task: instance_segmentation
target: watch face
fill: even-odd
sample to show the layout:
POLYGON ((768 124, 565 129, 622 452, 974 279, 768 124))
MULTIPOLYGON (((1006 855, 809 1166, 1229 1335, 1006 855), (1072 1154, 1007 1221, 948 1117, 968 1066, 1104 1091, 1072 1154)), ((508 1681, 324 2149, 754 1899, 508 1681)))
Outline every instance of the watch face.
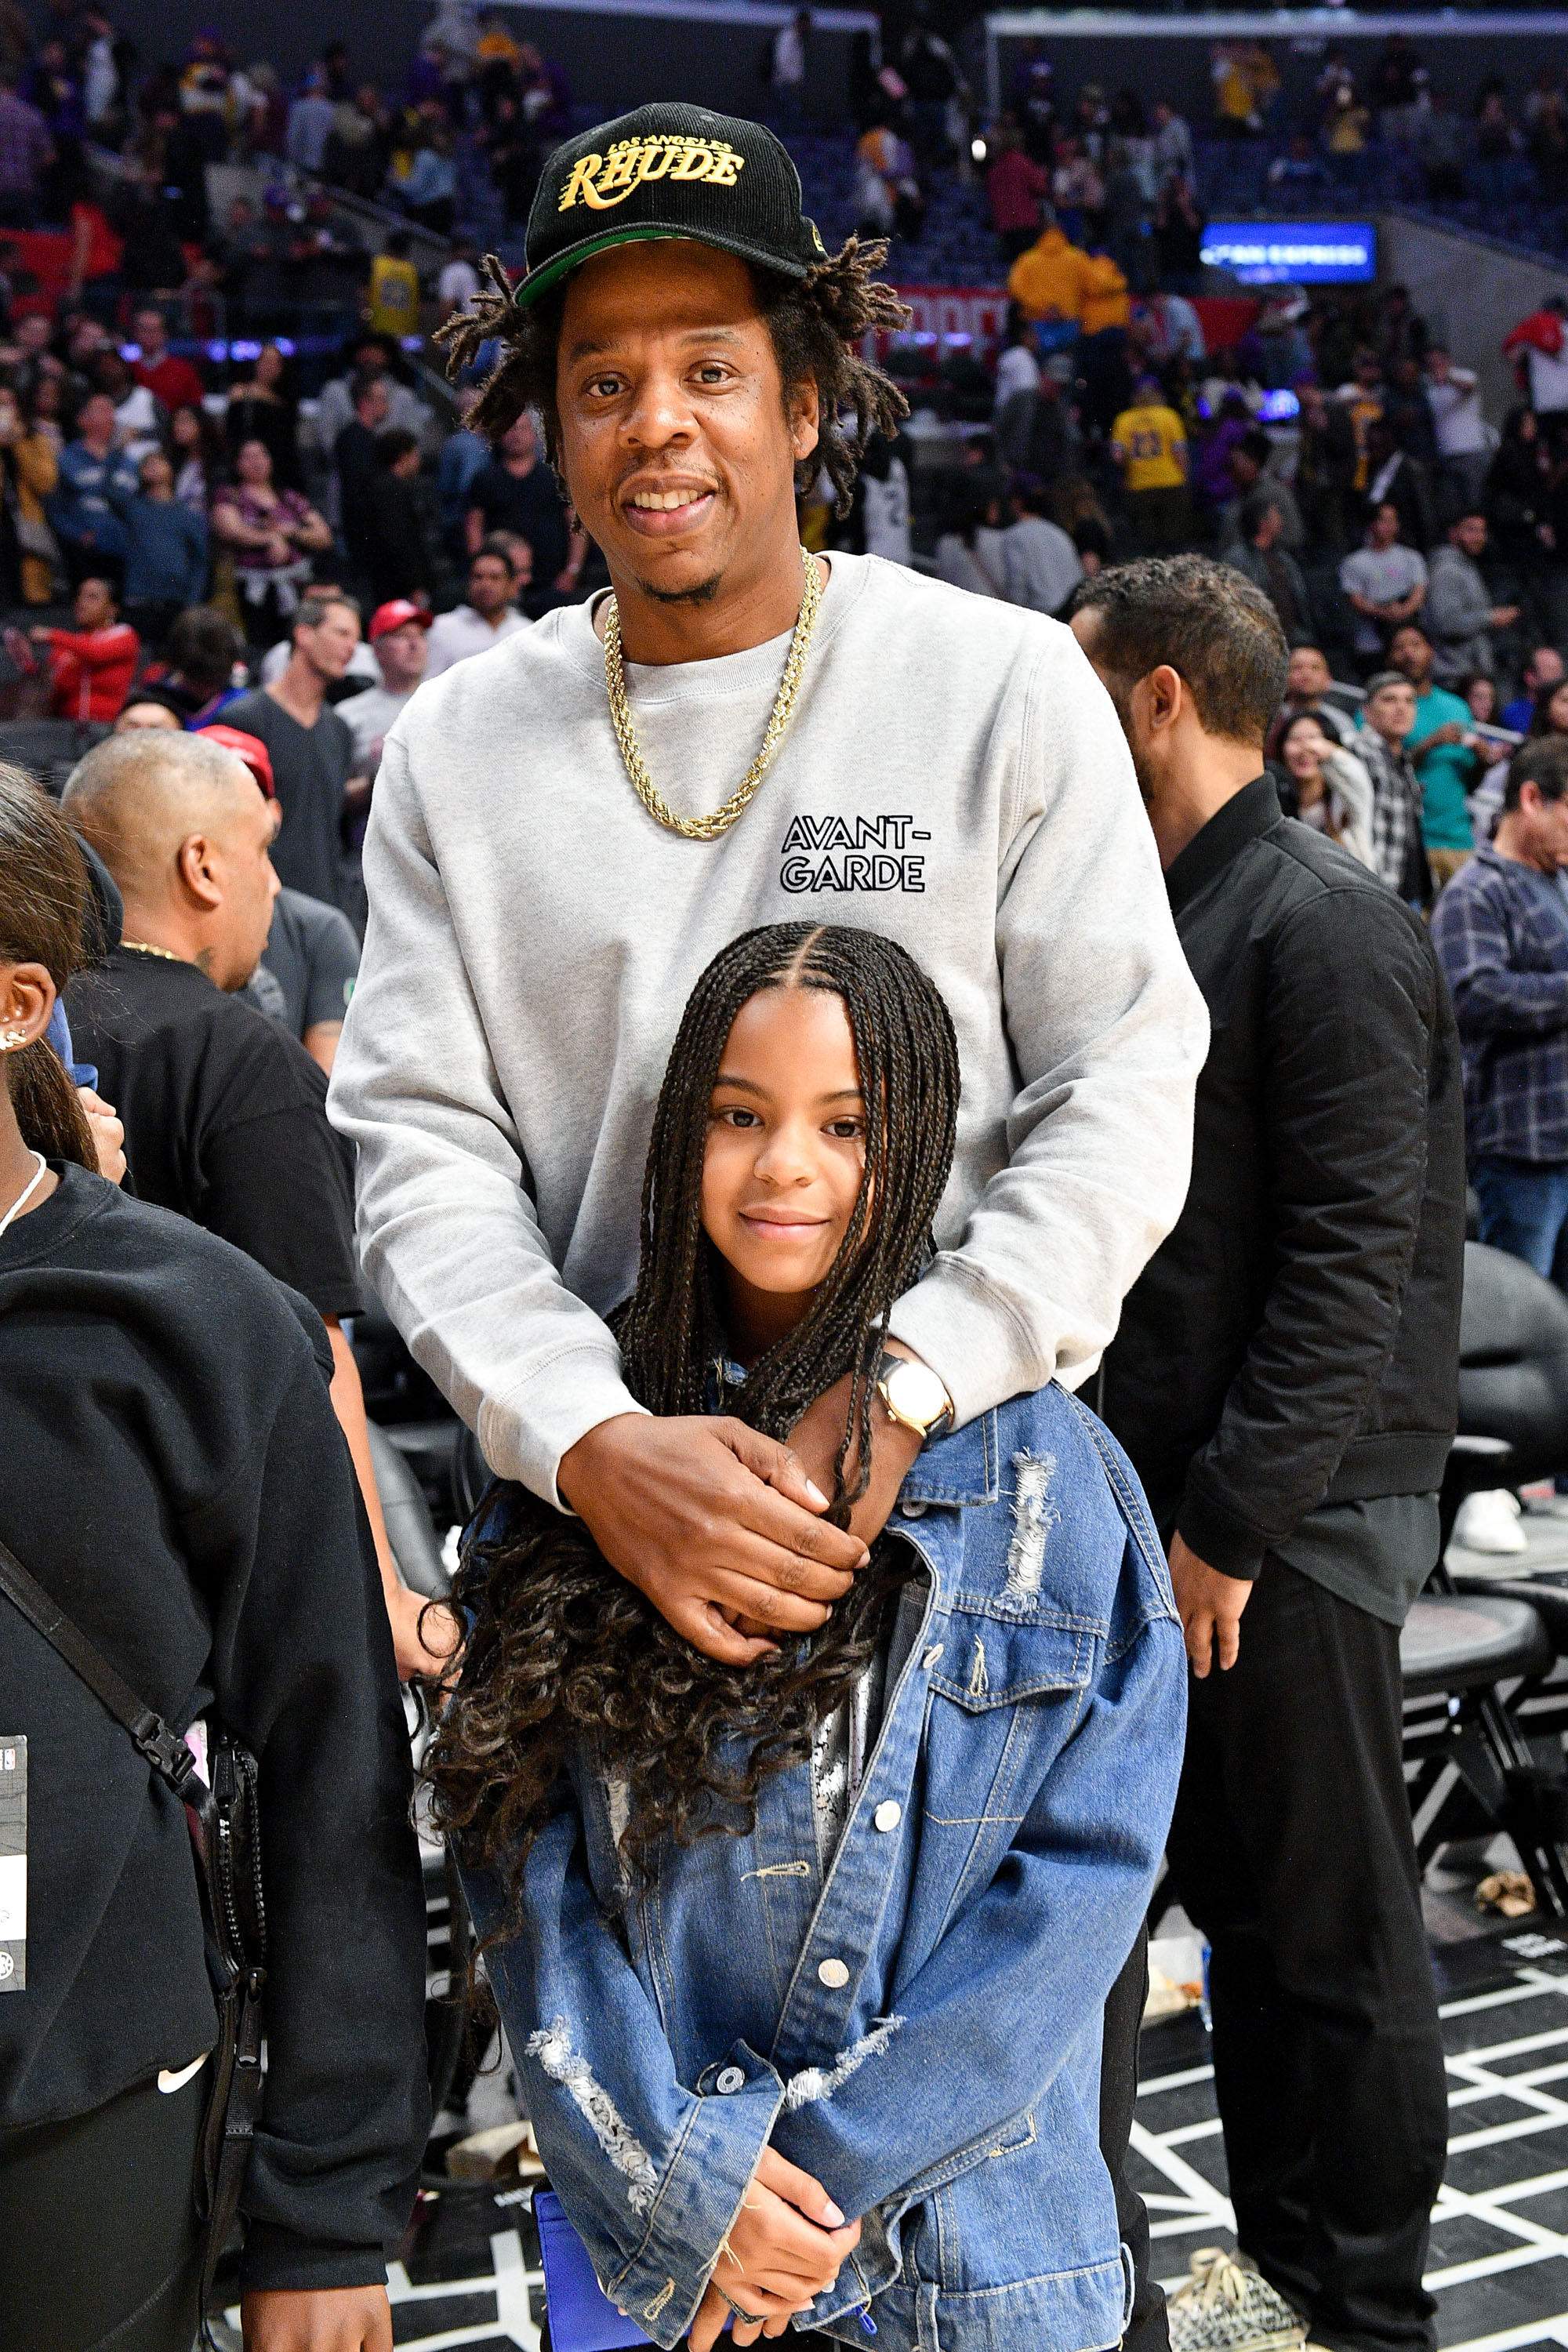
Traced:
POLYGON ((947 1408, 945 1387, 938 1375, 928 1367, 901 1360, 886 1374, 885 1385, 899 1412, 925 1427, 935 1422, 947 1408))

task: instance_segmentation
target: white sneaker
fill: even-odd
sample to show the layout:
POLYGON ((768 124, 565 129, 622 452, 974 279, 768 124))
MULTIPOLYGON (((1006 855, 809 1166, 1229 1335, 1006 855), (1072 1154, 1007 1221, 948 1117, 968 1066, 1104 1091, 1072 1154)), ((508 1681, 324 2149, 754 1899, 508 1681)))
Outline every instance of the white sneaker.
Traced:
POLYGON ((1453 1540, 1461 1547, 1479 1553, 1495 1555, 1518 1555, 1528 1551, 1528 1539, 1521 1524, 1521 1507, 1517 1496, 1507 1489, 1473 1492, 1462 1502, 1455 1522, 1453 1540))
POLYGON ((1306 2343, 1307 2323, 1262 2277, 1248 2256, 1205 2247, 1190 2257, 1190 2279, 1169 2299, 1167 2308, 1172 2352, 1283 2352, 1306 2343))

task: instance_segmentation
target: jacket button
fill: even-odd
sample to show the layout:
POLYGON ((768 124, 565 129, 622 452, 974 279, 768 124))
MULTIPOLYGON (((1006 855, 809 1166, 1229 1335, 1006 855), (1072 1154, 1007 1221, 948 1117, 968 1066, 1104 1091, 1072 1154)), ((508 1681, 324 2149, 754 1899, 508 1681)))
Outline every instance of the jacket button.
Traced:
POLYGON ((716 2079, 715 2087, 718 2093, 726 2095, 732 2095, 745 2088, 746 2078, 742 2069, 731 2066, 721 2070, 716 2079))
POLYGON ((898 1827, 902 1818, 902 1807, 898 1801, 889 1800, 881 1803, 876 1808, 873 1817, 874 1826, 877 1831, 884 1832, 890 1832, 898 1827))
POLYGON ((848 1983, 849 1970, 841 1959, 831 1958, 820 1962, 817 1970, 818 1980, 826 1988, 839 1990, 848 1983))
POLYGON ((901 1515, 907 1518, 919 1518, 926 1513, 927 1506, 923 1500, 911 1499, 902 1503, 900 1507, 901 1515))

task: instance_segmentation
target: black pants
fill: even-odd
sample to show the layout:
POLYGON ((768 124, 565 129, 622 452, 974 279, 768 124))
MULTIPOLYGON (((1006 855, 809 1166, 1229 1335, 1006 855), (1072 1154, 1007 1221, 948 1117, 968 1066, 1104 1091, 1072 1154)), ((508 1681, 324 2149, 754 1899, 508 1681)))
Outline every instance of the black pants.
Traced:
POLYGON ((1100 2121, 1100 2148, 1115 2190, 1120 2234, 1131 2258, 1134 2275, 1133 2307, 1122 2340, 1122 2352, 1170 2352, 1164 2291, 1150 2274, 1150 2231, 1145 2204, 1126 2180, 1127 2159, 1138 2084, 1139 2039, 1148 1989, 1148 1932, 1145 1925, 1106 2003, 1103 2026, 1100 2121))
POLYGON ((1193 1684, 1186 1753, 1168 1849, 1177 1894, 1208 1939, 1215 2084, 1239 2241, 1271 2283, 1310 2318, 1311 2341, 1342 2352, 1432 2347, 1434 2302, 1421 2286, 1431 2204, 1442 2179, 1447 2144, 1446 2076, 1401 1757, 1401 1683, 1396 1631, 1270 1557, 1242 1619, 1239 1662, 1193 1684))
POLYGON ((178 2091, 163 2095, 153 2082, 134 2087, 82 2117, 0 2133, 0 2352, 190 2352, 196 2326, 201 2239, 193 2200, 195 2156, 210 2084, 210 2063, 178 2091))

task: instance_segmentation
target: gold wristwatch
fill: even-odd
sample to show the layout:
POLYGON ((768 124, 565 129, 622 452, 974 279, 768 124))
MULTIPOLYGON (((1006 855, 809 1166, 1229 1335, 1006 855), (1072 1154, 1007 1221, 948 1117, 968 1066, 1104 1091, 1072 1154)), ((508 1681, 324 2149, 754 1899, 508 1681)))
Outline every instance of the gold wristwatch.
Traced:
POLYGON ((923 1446, 946 1433, 954 1417, 952 1401, 940 1376, 927 1365, 885 1351, 878 1364, 873 1383, 891 1420, 919 1434, 923 1446))

